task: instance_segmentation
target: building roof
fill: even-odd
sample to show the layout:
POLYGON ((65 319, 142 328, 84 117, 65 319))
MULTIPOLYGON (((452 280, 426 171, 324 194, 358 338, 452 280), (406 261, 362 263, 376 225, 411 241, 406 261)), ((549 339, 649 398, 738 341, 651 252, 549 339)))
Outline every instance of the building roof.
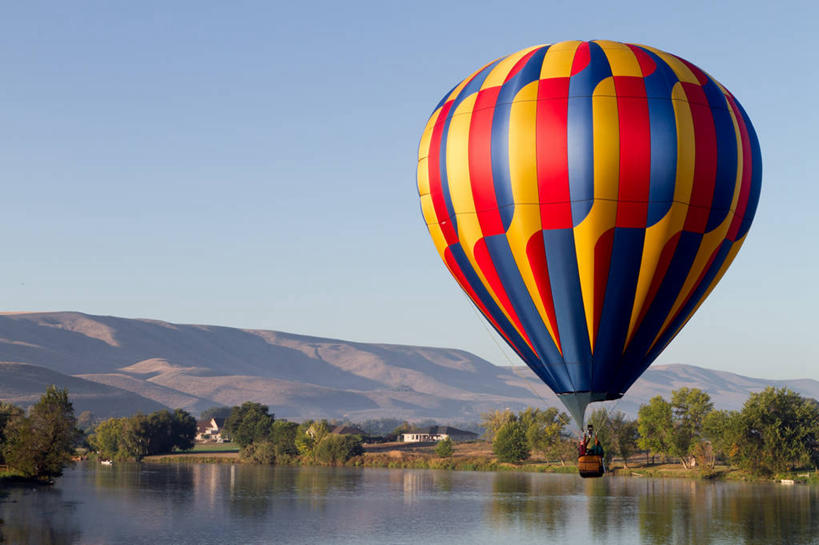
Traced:
POLYGON ((477 438, 478 434, 448 426, 431 426, 433 427, 421 428, 414 428, 405 433, 412 434, 446 435, 453 436, 472 436, 477 438))
POLYGON ((334 434, 345 435, 366 435, 366 433, 362 430, 356 426, 350 425, 338 425, 330 431, 334 434))

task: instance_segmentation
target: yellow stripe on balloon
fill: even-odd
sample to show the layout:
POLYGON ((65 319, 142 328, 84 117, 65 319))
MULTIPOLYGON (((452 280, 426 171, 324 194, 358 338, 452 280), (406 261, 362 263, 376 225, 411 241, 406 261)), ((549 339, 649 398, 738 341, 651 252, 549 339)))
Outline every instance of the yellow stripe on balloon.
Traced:
POLYGON ((429 194, 425 195, 421 195, 420 199, 422 214, 429 230, 433 243, 443 259, 444 255, 444 251, 448 245, 436 216, 431 196, 429 194))
POLYGON ((682 84, 677 82, 672 89, 672 102, 674 107, 677 135, 677 157, 675 187, 673 198, 675 202, 689 204, 693 187, 695 158, 695 137, 692 114, 682 84))
POLYGON ((440 114, 442 109, 438 108, 431 116, 423 132, 419 146, 419 158, 417 176, 418 191, 420 195, 424 195, 429 194, 430 190, 429 183, 429 176, 427 159, 429 155, 429 151, 431 139, 435 124, 440 114))
POLYGON ((619 119, 613 79, 609 77, 603 80, 596 88, 592 97, 593 117, 594 200, 591 210, 585 219, 573 229, 582 296, 591 350, 594 351, 594 304, 595 274, 595 248, 602 235, 609 230, 615 227, 616 221, 619 174, 619 119))
POLYGON ((457 115, 462 109, 471 111, 477 95, 472 95, 464 100, 457 108, 454 115, 450 118, 449 130, 447 135, 445 155, 446 161, 446 171, 450 198, 455 214, 474 214, 476 210, 471 184, 469 169, 469 134, 471 119, 471 115, 457 115))
POLYGON ((541 231, 541 222, 537 178, 536 136, 536 118, 538 82, 536 81, 524 86, 515 97, 512 103, 509 122, 509 149, 510 183, 515 205, 514 214, 506 235, 512 253, 530 297, 534 303, 546 328, 559 350, 560 345, 548 319, 526 251, 528 242, 532 236, 541 231))
POLYGON ((582 42, 578 41, 564 41, 550 46, 545 55, 541 68, 540 79, 545 79, 563 77, 570 77, 575 54, 577 49, 582 42))
POLYGON ((642 78, 642 70, 635 54, 628 46, 622 43, 605 40, 595 40, 594 42, 602 48, 605 55, 611 68, 612 76, 629 76, 642 78))

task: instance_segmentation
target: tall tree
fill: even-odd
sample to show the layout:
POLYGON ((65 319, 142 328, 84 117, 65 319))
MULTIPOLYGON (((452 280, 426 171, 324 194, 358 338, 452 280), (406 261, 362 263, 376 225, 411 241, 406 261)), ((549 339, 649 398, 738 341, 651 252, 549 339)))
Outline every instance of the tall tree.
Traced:
POLYGON ((673 429, 671 444, 671 454, 679 457, 682 465, 686 468, 691 467, 692 461, 691 454, 702 439, 702 428, 705 417, 713 410, 713 405, 708 394, 700 389, 683 387, 672 392, 672 398, 671 402, 673 429))
POLYGON ((746 402, 740 414, 739 459, 741 465, 757 474, 767 475, 813 464, 815 466, 818 460, 812 458, 819 436, 819 409, 814 401, 806 399, 786 388, 778 389, 769 386, 762 392, 752 394, 746 402))
POLYGON ((611 439, 612 445, 618 455, 623 459, 625 468, 628 468, 628 458, 637 450, 638 430, 638 425, 636 421, 628 418, 622 411, 617 411, 609 416, 608 423, 611 429, 611 439))
POLYGON ((256 402, 245 402, 240 406, 234 407, 225 423, 225 427, 233 441, 241 447, 245 447, 256 441, 260 441, 269 438, 272 431, 272 425, 274 421, 274 415, 270 414, 268 407, 256 402))
POLYGON ((640 406, 638 413, 638 431, 639 435, 638 446, 651 454, 652 458, 659 453, 665 461, 670 451, 673 428, 672 419, 672 407, 663 397, 658 395, 650 399, 648 403, 640 406))
POLYGON ((493 450, 499 461, 506 462, 518 463, 526 459, 530 456, 530 451, 526 435, 526 431, 520 421, 513 415, 511 419, 504 424, 495 432, 492 444, 493 450))
POLYGON ((489 441, 493 441, 498 430, 510 421, 516 418, 514 414, 511 410, 507 409, 502 411, 497 410, 481 414, 482 423, 481 424, 485 431, 484 432, 483 437, 489 441))
POLYGON ((76 421, 72 405, 68 398, 68 391, 51 385, 37 403, 31 407, 29 417, 14 417, 6 427, 7 439, 4 451, 7 464, 27 477, 46 479, 62 475, 63 468, 70 463, 78 433, 76 429, 76 421))
POLYGON ((5 430, 7 425, 12 419, 24 416, 24 412, 21 408, 9 403, 0 401, 0 463, 4 464, 5 462, 3 452, 6 441, 6 435, 5 430))

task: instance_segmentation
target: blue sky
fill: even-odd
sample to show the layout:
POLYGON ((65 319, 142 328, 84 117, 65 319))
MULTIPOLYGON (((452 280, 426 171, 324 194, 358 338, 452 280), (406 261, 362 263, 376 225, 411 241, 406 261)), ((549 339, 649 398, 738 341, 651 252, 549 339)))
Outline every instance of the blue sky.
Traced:
POLYGON ((90 313, 281 330, 364 341, 463 347, 499 364, 515 360, 509 351, 501 350, 440 262, 420 217, 415 186, 417 143, 431 109, 456 82, 487 61, 537 43, 602 38, 653 45, 695 62, 729 88, 744 105, 760 137, 764 166, 762 197, 748 240, 724 280, 657 363, 682 362, 769 378, 819 377, 816 336, 819 172, 815 22, 819 16, 813 3, 691 2, 673 6, 657 2, 393 3, 143 2, 6 3, 0 10, 0 236, 5 253, 0 274, 0 296, 4 310, 76 310, 90 313))

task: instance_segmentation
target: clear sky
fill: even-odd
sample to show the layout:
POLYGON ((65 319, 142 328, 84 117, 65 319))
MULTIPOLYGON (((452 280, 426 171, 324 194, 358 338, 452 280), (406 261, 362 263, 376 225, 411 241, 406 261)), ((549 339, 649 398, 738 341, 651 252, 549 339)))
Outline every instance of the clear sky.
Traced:
POLYGON ((817 9, 813 3, 744 1, 634 2, 227 2, 192 2, 5 2, 0 9, 0 239, 4 253, 0 275, 2 310, 76 310, 90 313, 281 330, 355 340, 459 347, 501 364, 508 360, 440 262, 421 218, 414 180, 418 141, 427 118, 444 93, 481 64, 531 45, 571 39, 603 38, 654 45, 698 64, 731 90, 745 106, 760 137, 764 165, 762 194, 756 219, 746 243, 725 278, 657 363, 682 362, 769 378, 819 378, 817 341, 819 200, 817 9))

